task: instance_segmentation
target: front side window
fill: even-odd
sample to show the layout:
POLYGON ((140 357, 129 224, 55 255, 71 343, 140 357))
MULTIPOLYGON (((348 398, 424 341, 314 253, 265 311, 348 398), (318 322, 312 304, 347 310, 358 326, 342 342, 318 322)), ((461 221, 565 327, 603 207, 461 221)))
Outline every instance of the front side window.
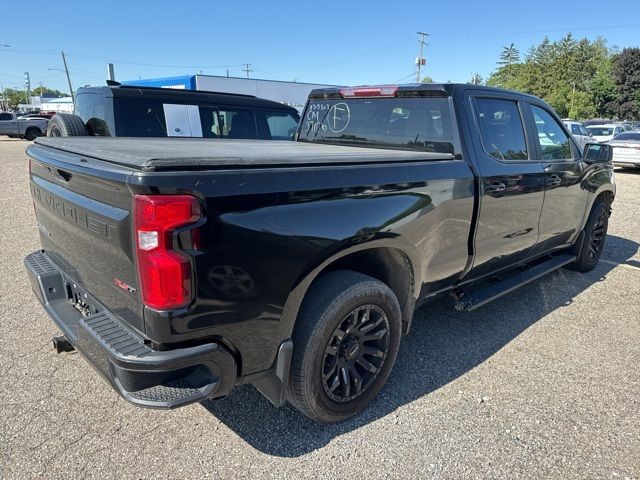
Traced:
POLYGON ((582 135, 579 125, 575 124, 572 124, 571 127, 571 133, 574 135, 582 135))
POLYGON ((556 120, 545 110, 539 107, 532 105, 532 110, 538 135, 538 140, 542 153, 542 160, 554 160, 571 159, 573 158, 570 141, 556 120))
POLYGON ((486 98, 478 98, 476 102, 478 119, 482 141, 485 151, 491 156, 500 160, 526 160, 529 159, 522 120, 516 101, 486 98))

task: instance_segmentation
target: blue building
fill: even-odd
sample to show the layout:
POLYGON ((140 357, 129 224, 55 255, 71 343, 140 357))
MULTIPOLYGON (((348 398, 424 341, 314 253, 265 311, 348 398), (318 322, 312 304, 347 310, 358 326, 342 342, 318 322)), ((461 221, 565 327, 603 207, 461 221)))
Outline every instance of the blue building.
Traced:
POLYGON ((154 87, 197 90, 231 93, 246 94, 275 101, 292 106, 300 110, 304 107, 310 91, 316 88, 331 87, 335 85, 329 85, 282 81, 206 75, 186 75, 180 76, 149 79, 142 79, 122 82, 122 84, 154 87))

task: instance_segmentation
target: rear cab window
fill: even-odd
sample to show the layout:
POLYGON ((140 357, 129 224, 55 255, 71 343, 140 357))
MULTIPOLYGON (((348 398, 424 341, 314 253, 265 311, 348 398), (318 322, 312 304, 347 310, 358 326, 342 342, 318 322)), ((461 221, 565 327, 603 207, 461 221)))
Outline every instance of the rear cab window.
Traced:
POLYGON ((399 97, 379 98, 319 99, 310 99, 301 120, 300 132, 298 140, 303 142, 326 143, 377 148, 388 148, 454 154, 454 137, 453 118, 449 97, 399 97))

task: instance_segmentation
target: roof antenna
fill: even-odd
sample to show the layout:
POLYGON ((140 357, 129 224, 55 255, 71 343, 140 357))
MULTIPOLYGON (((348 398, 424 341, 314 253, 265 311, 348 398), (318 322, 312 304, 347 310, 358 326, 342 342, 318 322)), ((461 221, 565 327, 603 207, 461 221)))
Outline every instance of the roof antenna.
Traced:
POLYGON ((121 83, 114 80, 106 80, 106 84, 109 86, 121 86, 121 83))

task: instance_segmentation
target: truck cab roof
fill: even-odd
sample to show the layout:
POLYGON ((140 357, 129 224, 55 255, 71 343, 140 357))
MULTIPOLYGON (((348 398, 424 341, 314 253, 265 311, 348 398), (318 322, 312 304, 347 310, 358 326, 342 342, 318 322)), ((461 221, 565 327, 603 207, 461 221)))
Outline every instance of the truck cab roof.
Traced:
POLYGON ((277 102, 256 97, 252 95, 218 92, 172 89, 156 87, 147 87, 128 85, 121 85, 119 86, 91 86, 78 89, 78 95, 89 93, 101 95, 106 98, 161 98, 167 101, 180 102, 189 101, 193 102, 233 104, 239 106, 246 106, 266 108, 275 108, 296 111, 295 108, 277 102))

